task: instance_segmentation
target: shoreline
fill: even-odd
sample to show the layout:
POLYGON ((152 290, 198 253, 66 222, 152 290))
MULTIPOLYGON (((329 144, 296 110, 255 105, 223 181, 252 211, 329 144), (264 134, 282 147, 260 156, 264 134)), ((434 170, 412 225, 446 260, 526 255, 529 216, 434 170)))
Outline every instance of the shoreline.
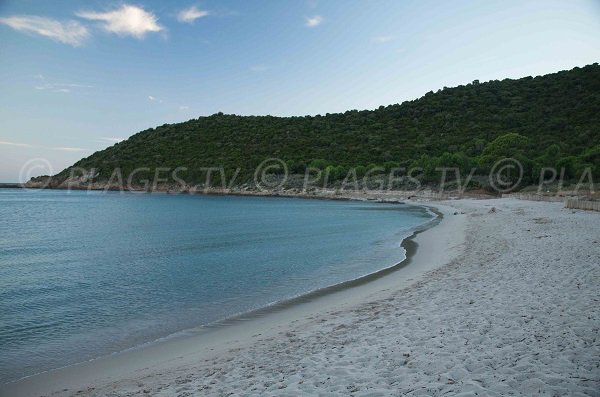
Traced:
POLYGON ((154 190, 145 190, 141 187, 132 189, 112 186, 42 186, 22 184, 0 184, 0 188, 44 191, 45 190, 91 192, 114 193, 149 194, 196 196, 221 196, 290 198, 343 201, 371 201, 394 204, 401 203, 407 200, 414 200, 418 202, 422 200, 428 201, 432 200, 439 201, 460 198, 487 199, 501 198, 497 195, 489 194, 482 194, 475 191, 453 192, 437 192, 433 187, 426 187, 419 190, 372 190, 360 188, 356 190, 337 190, 333 188, 324 188, 320 187, 305 191, 295 188, 276 190, 255 190, 251 189, 245 190, 238 187, 226 188, 215 188, 192 190, 175 190, 168 186, 159 185, 154 190))
POLYGON ((204 354, 230 346, 231 342, 246 339, 250 336, 247 330, 250 323, 255 329, 255 334, 264 335, 265 329, 273 330, 295 321, 300 317, 319 313, 326 307, 344 305, 350 302, 357 304, 363 302, 356 297, 382 292, 380 283, 387 287, 382 290, 388 292, 390 278, 408 268, 418 254, 419 236, 437 228, 452 211, 447 208, 441 211, 435 206, 412 203, 426 208, 436 216, 416 227, 411 234, 402 240, 401 245, 405 252, 405 259, 399 263, 369 274, 310 292, 206 325, 178 332, 169 336, 89 361, 55 369, 22 378, 0 386, 0 392, 15 396, 38 395, 68 388, 82 387, 86 384, 102 383, 148 366, 148 362, 158 365, 168 357, 173 361, 174 355, 169 353, 180 352, 176 357, 184 357, 190 346, 204 346, 204 354), (98 376, 98 373, 103 373, 109 377, 98 376), (222 337, 215 333, 230 335, 222 337))
MULTIPOLYGON (((438 225, 444 219, 444 214, 431 207, 426 205, 408 204, 423 207, 425 207, 435 215, 433 218, 414 228, 410 231, 410 235, 402 239, 400 246, 405 250, 405 258, 401 261, 395 264, 355 278, 347 280, 328 286, 309 291, 296 296, 291 297, 280 300, 259 308, 235 314, 208 324, 202 325, 189 329, 182 330, 157 340, 163 340, 172 337, 176 337, 177 334, 199 329, 217 329, 234 323, 241 322, 281 311, 295 306, 314 301, 331 294, 360 286, 384 277, 389 274, 397 271, 410 264, 418 249, 418 244, 414 240, 421 233, 438 225)), ((136 347, 132 347, 126 350, 136 349, 136 347)), ((147 343, 154 343, 155 341, 147 343)))

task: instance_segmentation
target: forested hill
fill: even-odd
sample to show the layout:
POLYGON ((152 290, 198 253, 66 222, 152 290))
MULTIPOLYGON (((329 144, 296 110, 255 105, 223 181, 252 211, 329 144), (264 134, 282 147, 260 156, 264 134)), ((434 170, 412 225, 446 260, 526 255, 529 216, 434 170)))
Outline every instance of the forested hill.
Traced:
MULTIPOLYGON (((600 150, 600 65, 596 64, 543 76, 481 83, 476 81, 469 84, 428 93, 419 99, 369 110, 311 116, 287 117, 227 115, 220 113, 175 124, 167 124, 137 133, 128 139, 79 161, 74 166, 88 169, 95 168, 100 172, 97 180, 108 180, 115 168, 120 167, 124 175, 138 167, 147 167, 153 170, 157 167, 187 167, 188 171, 179 175, 188 182, 198 183, 204 180, 202 167, 225 167, 228 173, 241 167, 240 181, 251 177, 256 166, 267 158, 276 157, 286 161, 292 172, 303 173, 306 166, 331 167, 333 177, 341 178, 351 166, 363 170, 375 166, 421 166, 430 177, 436 166, 458 166, 466 170, 474 166, 484 172, 495 157, 506 155, 515 156, 526 162, 527 171, 532 177, 543 166, 565 166, 568 177, 576 178, 584 166, 593 165, 597 173, 600 150)), ((64 179, 70 172, 66 169, 58 175, 64 179)), ((135 178, 145 178, 142 173, 135 178)))

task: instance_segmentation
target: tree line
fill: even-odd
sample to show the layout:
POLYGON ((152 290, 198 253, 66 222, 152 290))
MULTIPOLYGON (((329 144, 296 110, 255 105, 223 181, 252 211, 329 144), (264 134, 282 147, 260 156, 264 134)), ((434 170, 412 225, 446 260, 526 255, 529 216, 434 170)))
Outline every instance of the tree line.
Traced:
MULTIPOLYGON (((600 65, 596 64, 542 76, 471 83, 428 93, 418 99, 371 110, 350 110, 343 113, 288 117, 231 115, 220 113, 175 124, 167 124, 140 132, 127 139, 77 162, 73 167, 98 170, 97 181, 108 180, 116 167, 125 173, 144 166, 152 171, 158 167, 186 167, 180 176, 191 183, 203 183, 205 167, 224 167, 230 179, 238 168, 237 182, 241 183, 252 178, 255 169, 264 159, 274 157, 284 160, 290 172, 303 174, 308 166, 327 170, 332 181, 345 178, 349 169, 355 169, 359 177, 376 166, 388 170, 399 167, 423 169, 422 177, 425 182, 437 179, 436 167, 457 167, 467 175, 474 167, 478 175, 487 173, 496 161, 504 157, 514 157, 524 165, 525 182, 536 182, 544 166, 564 169, 565 179, 577 179, 590 166, 594 175, 600 175, 600 65)), ((57 180, 66 179, 70 173, 71 167, 56 175, 57 180)), ((148 176, 139 173, 140 180, 148 176)))

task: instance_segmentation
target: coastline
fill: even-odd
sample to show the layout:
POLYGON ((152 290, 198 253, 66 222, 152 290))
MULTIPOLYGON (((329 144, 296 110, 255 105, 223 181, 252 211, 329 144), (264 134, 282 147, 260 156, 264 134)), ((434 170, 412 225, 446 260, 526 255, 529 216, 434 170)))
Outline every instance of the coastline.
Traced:
MULTIPOLYGON (((168 365, 174 360, 181 360, 186 357, 194 361, 210 356, 221 349, 230 348, 232 344, 249 344, 258 335, 263 335, 275 332, 306 317, 321 313, 328 308, 340 309, 349 305, 356 305, 394 288, 395 284, 415 281, 426 269, 415 269, 407 264, 418 262, 419 254, 418 245, 430 243, 437 233, 430 234, 441 226, 453 210, 443 206, 441 210, 436 206, 427 206, 428 210, 434 212, 436 217, 420 226, 401 242, 406 252, 406 259, 395 265, 361 277, 318 290, 259 309, 223 320, 213 324, 182 332, 164 339, 90 361, 61 368, 38 374, 0 386, 0 394, 6 393, 12 396, 42 395, 52 390, 57 391, 66 389, 73 390, 87 385, 114 381, 128 374, 168 365)), ((443 258, 438 258, 439 265, 443 262, 443 258)))
MULTIPOLYGON (((299 305, 315 301, 334 293, 361 286, 379 279, 399 270, 411 263, 418 249, 418 243, 414 241, 418 235, 438 225, 444 219, 444 214, 438 211, 437 208, 423 205, 419 206, 428 208, 436 217, 418 226, 412 230, 410 235, 406 237, 402 240, 400 245, 405 251, 405 259, 395 264, 370 273, 325 287, 310 291, 299 295, 284 299, 262 307, 245 312, 239 313, 217 321, 188 330, 179 331, 184 333, 195 330, 202 329, 218 328, 232 324, 242 322, 284 310, 299 305)), ((166 337, 167 338, 174 336, 174 334, 166 337)))
POLYGON ((253 395, 349 395, 366 396, 409 395, 582 395, 597 396, 600 387, 598 331, 600 327, 597 285, 600 281, 600 230, 597 226, 600 214, 563 208, 561 203, 527 201, 510 198, 490 200, 458 200, 432 203, 445 215, 441 223, 413 237, 419 247, 408 266, 364 284, 334 292, 304 303, 195 334, 33 377, 1 388, 0 396, 100 396, 177 395, 253 395))
POLYGON ((416 201, 424 200, 428 201, 433 200, 438 201, 461 198, 485 199, 500 198, 496 195, 467 190, 462 192, 451 191, 447 192, 437 192, 435 188, 423 188, 419 190, 373 190, 369 189, 349 190, 337 190, 333 188, 320 188, 305 190, 295 188, 271 190, 249 189, 237 187, 225 188, 191 189, 176 189, 172 186, 166 185, 159 185, 150 190, 146 190, 140 186, 134 186, 130 188, 100 184, 94 185, 70 185, 46 186, 28 182, 17 184, 0 184, 0 188, 34 190, 68 190, 94 192, 101 192, 149 194, 184 195, 196 196, 224 196, 286 198, 292 198, 326 200, 336 200, 347 201, 351 200, 368 201, 374 201, 386 203, 402 203, 407 200, 416 201))

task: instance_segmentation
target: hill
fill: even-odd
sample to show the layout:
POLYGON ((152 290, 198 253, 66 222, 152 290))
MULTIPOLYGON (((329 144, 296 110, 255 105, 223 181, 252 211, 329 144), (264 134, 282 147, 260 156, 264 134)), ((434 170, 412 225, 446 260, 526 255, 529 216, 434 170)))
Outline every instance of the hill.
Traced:
POLYGON ((424 181, 436 179, 436 166, 457 166, 466 173, 474 166, 481 175, 487 172, 495 160, 504 156, 516 157, 525 164, 525 182, 538 180, 541 167, 565 167, 565 178, 578 178, 586 166, 593 166, 596 176, 600 170, 600 65, 596 64, 543 76, 468 84, 428 93, 421 98, 372 110, 352 110, 342 113, 298 117, 240 116, 220 113, 175 124, 167 124, 137 133, 126 140, 81 160, 56 176, 54 184, 62 182, 75 170, 81 168, 98 170, 96 181, 107 181, 118 167, 125 176, 140 166, 149 168, 132 176, 134 184, 151 176, 157 167, 187 167, 177 175, 190 184, 201 183, 205 180, 205 167, 224 167, 229 178, 240 168, 236 184, 251 179, 256 166, 267 158, 275 157, 284 160, 292 173, 302 174, 307 166, 329 167, 331 181, 342 179, 351 167, 355 167, 359 175, 374 167, 422 167, 424 181))

